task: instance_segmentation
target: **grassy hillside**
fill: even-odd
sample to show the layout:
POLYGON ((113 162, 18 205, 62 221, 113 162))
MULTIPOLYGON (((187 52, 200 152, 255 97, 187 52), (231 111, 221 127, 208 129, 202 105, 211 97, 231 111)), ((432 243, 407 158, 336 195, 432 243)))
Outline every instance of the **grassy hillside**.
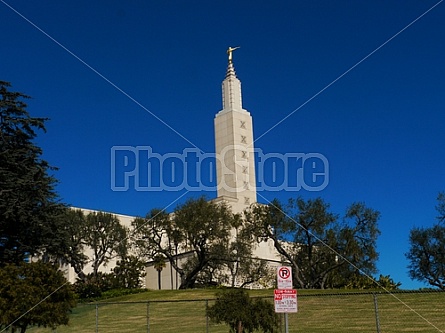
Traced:
MULTIPOLYGON (((59 333, 80 332, 105 332, 109 333, 120 332, 170 332, 193 333, 197 332, 228 333, 228 328, 224 325, 217 325, 207 322, 205 314, 206 304, 212 305, 215 289, 200 290, 170 291, 149 291, 145 293, 125 296, 92 304, 80 304, 72 313, 69 326, 62 326, 56 329, 59 333)), ((374 296, 370 293, 338 291, 325 291, 303 290, 298 292, 298 313, 289 315, 289 332, 330 332, 334 333, 357 332, 377 332, 375 305, 374 296)), ((376 294, 380 332, 388 333, 393 332, 445 332, 445 293, 435 292, 406 292, 391 294, 376 294)), ((273 302, 273 290, 250 291, 251 296, 260 297, 269 297, 273 302)), ((34 333, 53 332, 49 329, 33 328, 28 331, 34 333)))

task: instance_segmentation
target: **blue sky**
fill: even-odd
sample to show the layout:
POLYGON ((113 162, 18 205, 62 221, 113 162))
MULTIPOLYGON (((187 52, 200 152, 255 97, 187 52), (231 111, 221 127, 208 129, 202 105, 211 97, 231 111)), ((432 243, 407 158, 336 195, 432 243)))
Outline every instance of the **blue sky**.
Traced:
MULTIPOLYGON (((444 4, 439 1, 225 1, 79 1, 73 2, 0 0, 0 14, 3 30, 0 47, 0 79, 12 82, 13 89, 32 96, 28 109, 33 116, 48 117, 47 134, 39 135, 38 144, 44 149, 44 158, 59 168, 56 177, 61 181, 57 189, 64 201, 74 206, 142 216, 152 208, 169 206, 169 211, 186 199, 203 193, 169 192, 111 191, 111 147, 116 146, 150 146, 157 154, 178 153, 194 145, 208 153, 214 152, 213 117, 221 108, 221 85, 227 65, 227 46, 242 46, 234 54, 234 64, 243 89, 243 105, 253 115, 255 146, 267 153, 320 153, 329 160, 329 184, 322 192, 260 192, 259 202, 301 196, 308 199, 319 195, 330 203, 333 212, 341 215, 352 202, 360 201, 381 212, 378 267, 381 274, 388 274, 404 288, 417 288, 423 285, 408 279, 406 256, 410 228, 417 226, 430 226, 435 222, 437 193, 445 190, 445 47, 444 4)), ((216 197, 216 192, 206 192, 209 198, 216 197)))

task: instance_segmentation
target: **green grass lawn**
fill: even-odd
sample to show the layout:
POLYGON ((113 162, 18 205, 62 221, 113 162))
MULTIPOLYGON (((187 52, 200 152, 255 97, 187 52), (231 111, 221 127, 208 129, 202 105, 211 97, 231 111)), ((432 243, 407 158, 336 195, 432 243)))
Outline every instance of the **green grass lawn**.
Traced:
MULTIPOLYGON (((79 332, 104 332, 108 333, 121 332, 142 332, 161 333, 176 332, 185 333, 208 332, 215 333, 228 332, 228 326, 207 323, 205 314, 206 304, 211 305, 215 296, 216 289, 198 289, 179 291, 150 291, 138 294, 124 296, 92 304, 80 304, 74 309, 68 326, 61 326, 55 331, 60 333, 79 332), (98 325, 96 329, 96 312, 98 325)), ((374 295, 357 292, 335 291, 303 290, 298 292, 298 313, 288 315, 289 321, 289 332, 324 332, 340 333, 351 332, 377 332, 374 295)), ((380 333, 400 332, 445 332, 445 293, 433 292, 406 292, 391 294, 377 294, 378 315, 380 324, 380 333)), ((269 297, 273 303, 273 290, 250 290, 251 297, 269 297)), ((28 331, 34 333, 53 332, 49 329, 33 328, 28 331)))

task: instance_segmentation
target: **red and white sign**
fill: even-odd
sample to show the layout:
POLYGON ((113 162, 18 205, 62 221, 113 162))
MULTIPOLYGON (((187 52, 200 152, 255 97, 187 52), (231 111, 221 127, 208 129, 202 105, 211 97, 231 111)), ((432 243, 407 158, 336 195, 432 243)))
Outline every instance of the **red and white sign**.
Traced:
POLYGON ((298 311, 297 304, 297 290, 293 289, 274 289, 274 295, 275 313, 294 313, 298 311))
POLYGON ((277 268, 277 285, 278 289, 292 289, 292 274, 291 267, 283 266, 281 266, 277 268))

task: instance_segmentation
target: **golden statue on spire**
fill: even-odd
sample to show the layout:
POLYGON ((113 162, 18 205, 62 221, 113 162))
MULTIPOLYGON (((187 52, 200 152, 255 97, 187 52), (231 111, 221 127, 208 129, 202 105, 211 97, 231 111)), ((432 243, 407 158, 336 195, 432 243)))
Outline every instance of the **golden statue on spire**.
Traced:
POLYGON ((233 55, 232 57, 232 52, 235 50, 240 48, 240 46, 239 46, 232 48, 233 47, 229 47, 227 51, 228 57, 228 62, 231 63, 232 63, 233 55))

